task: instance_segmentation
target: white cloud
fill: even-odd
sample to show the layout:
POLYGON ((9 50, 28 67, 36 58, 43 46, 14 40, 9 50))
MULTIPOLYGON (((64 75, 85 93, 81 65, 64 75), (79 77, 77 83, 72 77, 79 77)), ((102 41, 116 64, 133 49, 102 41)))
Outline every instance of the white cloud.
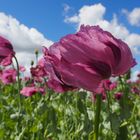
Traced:
POLYGON ((138 76, 137 76, 140 72, 140 71, 137 70, 133 72, 130 79, 132 80, 130 81, 134 81, 138 80, 138 76))
POLYGON ((7 15, 4 13, 0 13, 0 35, 8 39, 13 45, 14 49, 16 53, 16 55, 19 61, 19 63, 27 67, 28 66, 30 65, 30 62, 33 58, 34 60, 34 49, 37 48, 41 51, 42 46, 44 45, 47 47, 49 47, 52 43, 53 42, 49 40, 44 37, 43 34, 42 34, 34 28, 29 28, 23 24, 22 24, 16 19, 11 16, 7 15))
POLYGON ((64 22, 69 23, 78 23, 79 21, 79 17, 76 15, 75 15, 71 17, 66 16, 64 20, 64 22))
MULTIPOLYGON (((114 14, 112 20, 109 21, 104 18, 105 12, 106 12, 106 8, 100 3, 99 4, 95 4, 90 6, 84 6, 75 14, 71 17, 66 16, 64 21, 67 23, 76 23, 77 25, 77 30, 78 30, 81 24, 90 25, 98 25, 104 29, 110 32, 114 35, 123 40, 128 44, 133 52, 134 53, 140 53, 139 49, 140 43, 140 35, 135 33, 130 33, 130 32, 123 24, 119 23, 117 18, 116 14, 114 14)), ((126 12, 125 10, 122 12, 126 12)))
POLYGON ((133 46, 133 49, 134 53, 137 53, 135 54, 139 53, 140 55, 139 47, 140 49, 140 35, 138 34, 132 33, 127 36, 126 37, 125 41, 131 46, 133 46))
POLYGON ((80 25, 81 23, 84 24, 91 24, 91 25, 95 24, 99 21, 103 19, 103 15, 104 15, 106 9, 105 8, 102 4, 94 4, 96 5, 87 6, 83 6, 79 11, 79 13, 71 17, 68 17, 64 20, 68 23, 71 22, 79 23, 80 25))
POLYGON ((68 4, 63 4, 64 13, 67 13, 71 8, 68 4))
POLYGON ((140 26, 140 8, 135 8, 130 12, 129 12, 125 9, 124 8, 122 12, 126 15, 128 20, 131 25, 136 26, 140 26))
POLYGON ((122 39, 125 40, 125 37, 129 35, 129 32, 126 27, 119 23, 118 22, 117 17, 114 13, 113 19, 110 21, 108 21, 104 19, 99 21, 95 24, 93 25, 99 25, 105 30, 109 31, 110 32, 117 37, 122 39))
POLYGON ((19 52, 20 51, 26 51, 30 52, 32 51, 36 48, 40 48, 42 46, 40 45, 46 44, 48 46, 53 42, 49 40, 48 40, 38 31, 34 28, 28 28, 28 27, 24 25, 19 23, 19 21, 11 16, 7 15, 3 13, 0 13, 0 34, 10 40, 15 48, 14 49, 19 52))

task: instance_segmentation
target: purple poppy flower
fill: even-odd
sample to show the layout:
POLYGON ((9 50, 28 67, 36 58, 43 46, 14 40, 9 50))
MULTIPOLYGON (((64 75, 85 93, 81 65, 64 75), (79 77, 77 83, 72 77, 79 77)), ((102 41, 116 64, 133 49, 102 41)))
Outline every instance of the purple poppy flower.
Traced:
POLYGON ((124 93, 118 92, 114 94, 114 96, 116 100, 120 100, 122 98, 123 94, 124 93))
POLYGON ((42 95, 45 94, 45 89, 41 87, 29 86, 28 87, 24 87, 20 92, 20 94, 21 94, 28 97, 29 96, 31 96, 38 92, 42 94, 42 95))
POLYGON ((15 52, 13 51, 13 47, 11 43, 7 40, 4 38, 0 36, 0 65, 6 66, 11 64, 12 62, 12 57, 14 56, 15 52))
POLYGON ((109 77, 113 76, 117 76, 126 73, 130 68, 136 64, 135 60, 133 59, 132 54, 129 47, 128 47, 126 43, 125 43, 119 39, 116 38, 108 32, 107 31, 103 31, 99 26, 86 26, 82 25, 80 29, 80 31, 75 34, 71 34, 64 37, 58 42, 53 44, 49 49, 44 49, 44 57, 46 61, 46 69, 48 72, 50 76, 50 81, 55 80, 55 84, 54 89, 56 89, 56 81, 61 84, 58 84, 59 86, 62 85, 66 87, 73 87, 82 88, 91 91, 95 91, 102 80, 108 79, 109 77))
POLYGON ((10 69, 12 68, 3 70, 1 74, 0 75, 0 80, 5 84, 10 84, 16 81, 17 71, 14 69, 10 69))

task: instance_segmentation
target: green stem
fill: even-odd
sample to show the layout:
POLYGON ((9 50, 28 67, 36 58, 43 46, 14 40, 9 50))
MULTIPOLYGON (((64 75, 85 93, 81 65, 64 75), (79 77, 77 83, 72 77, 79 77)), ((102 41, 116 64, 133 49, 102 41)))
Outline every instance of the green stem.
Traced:
POLYGON ((119 134, 117 134, 116 140, 128 140, 127 132, 128 134, 128 132, 126 124, 125 126, 120 127, 119 130, 119 134))
POLYGON ((38 54, 36 54, 36 66, 38 63, 38 54))
POLYGON ((102 99, 102 95, 101 94, 97 94, 96 97, 96 110, 95 114, 96 112, 95 117, 95 125, 94 138, 93 140, 98 140, 99 129, 100 119, 101 105, 102 99))
POLYGON ((15 55, 14 58, 16 63, 17 71, 17 79, 18 87, 19 101, 19 113, 20 115, 21 107, 21 98, 20 91, 21 87, 20 78, 19 68, 19 64, 17 59, 15 55))
MULTIPOLYGON (((76 111, 79 117, 78 103, 78 93, 76 91, 76 111)), ((76 132, 76 128, 78 125, 78 117, 76 119, 75 126, 75 130, 76 132)))
POLYGON ((110 106, 110 92, 109 91, 107 92, 106 90, 107 100, 107 106, 108 110, 107 108, 109 114, 109 118, 111 130, 114 130, 112 129, 112 125, 111 116, 112 114, 110 106))
POLYGON ((134 119, 135 118, 135 114, 137 107, 137 102, 135 100, 134 106, 132 111, 132 115, 131 116, 130 121, 134 119))
MULTIPOLYGON (((119 103, 121 108, 121 114, 120 114, 121 116, 121 120, 124 121, 125 119, 125 122, 128 118, 127 113, 128 108, 129 110, 128 105, 128 90, 122 79, 122 77, 119 77, 120 84, 122 88, 123 94, 123 96, 119 103)), ((119 129, 119 133, 117 135, 116 140, 128 140, 128 132, 127 125, 123 125, 125 126, 120 126, 119 129)))

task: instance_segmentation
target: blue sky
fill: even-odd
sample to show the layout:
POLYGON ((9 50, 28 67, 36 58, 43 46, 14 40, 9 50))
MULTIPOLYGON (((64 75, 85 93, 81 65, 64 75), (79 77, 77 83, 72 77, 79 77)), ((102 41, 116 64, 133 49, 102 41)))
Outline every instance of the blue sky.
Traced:
MULTIPOLYGON (((10 29, 12 25, 17 26, 21 26, 16 30, 20 30, 19 35, 22 30, 26 30, 27 31, 22 35, 25 36, 29 30, 31 33, 29 34, 32 40, 27 41, 29 47, 31 42, 37 45, 40 40, 47 40, 54 42, 59 40, 63 36, 67 34, 76 32, 78 30, 78 26, 83 23, 83 19, 87 19, 87 23, 94 25, 95 24, 102 24, 104 20, 106 24, 102 26, 106 30, 110 30, 108 26, 112 26, 111 32, 115 34, 118 37, 122 38, 127 41, 130 45, 132 49, 135 47, 134 52, 136 58, 140 63, 140 54, 138 53, 140 44, 140 42, 133 41, 133 37, 135 41, 136 40, 140 39, 140 24, 139 26, 140 18, 140 4, 139 0, 100 0, 0 0, 0 13, 2 13, 5 15, 0 15, 4 18, 1 18, 2 25, 0 25, 0 34, 5 35, 11 42, 15 33, 11 32, 12 36, 8 35, 7 27, 5 31, 1 31, 7 22, 2 22, 7 16, 11 22, 10 29), (88 12, 90 8, 93 8, 89 14, 93 14, 96 20, 96 7, 97 9, 97 16, 98 21, 94 22, 90 22, 92 17, 84 17, 84 12, 88 12), (80 9, 84 9, 87 4, 85 11, 80 13, 80 9), (38 42, 33 42, 34 37, 38 39, 38 42), (12 19, 16 19, 19 23, 13 23, 14 21, 12 19), (136 10, 136 7, 138 11, 135 15, 133 10, 136 10), (76 22, 72 17, 76 17, 76 22), (36 31, 31 31, 33 27, 36 31), (21 27, 22 23, 25 27, 21 27), (100 15, 100 8, 102 13, 100 15), (9 16, 9 15, 13 17, 11 19, 9 16), (33 32, 35 35, 30 34, 33 32), (98 19, 98 16, 102 17, 98 19), (138 15, 134 18, 136 14, 138 15), (39 35, 44 35, 43 37, 39 35)), ((20 43, 13 41, 13 42, 18 49, 20 55, 20 43)), ((135 69, 140 70, 139 64, 135 69)), ((21 45, 21 47, 28 51, 25 47, 21 45)), ((21 39, 22 41, 22 36, 21 39)))
POLYGON ((65 35, 66 34, 75 32, 74 26, 64 23, 64 17, 63 4, 68 4, 71 8, 72 6, 71 13, 74 13, 78 11, 82 6, 86 5, 90 5, 98 3, 101 3, 106 7, 107 11, 105 15, 105 18, 109 20, 112 18, 113 13, 116 13, 121 21, 126 24, 129 28, 131 30, 140 33, 140 29, 139 31, 135 28, 129 25, 124 17, 121 13, 121 10, 124 8, 129 10, 130 12, 133 8, 138 7, 140 7, 140 3, 139 0, 111 0, 11 0, 0 0, 0 12, 3 12, 9 15, 9 14, 16 18, 17 19, 22 23, 29 27, 34 27, 44 34, 46 37, 50 39, 55 41, 59 40, 60 37, 65 35))

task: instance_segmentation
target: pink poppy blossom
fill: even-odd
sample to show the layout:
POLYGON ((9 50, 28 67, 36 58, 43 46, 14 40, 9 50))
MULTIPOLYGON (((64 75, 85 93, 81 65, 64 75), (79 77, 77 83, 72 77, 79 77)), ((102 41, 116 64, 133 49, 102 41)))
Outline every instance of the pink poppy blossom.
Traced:
POLYGON ((47 75, 47 73, 44 68, 44 59, 43 59, 39 60, 39 61, 36 67, 31 67, 30 70, 33 77, 43 77, 47 75))
POLYGON ((98 86, 98 88, 94 91, 97 93, 102 93, 106 91, 106 90, 110 91, 116 88, 117 87, 117 83, 115 82, 110 82, 112 81, 108 79, 106 80, 102 80, 98 86))
POLYGON ((110 90, 114 90, 117 86, 117 82, 114 82, 109 86, 110 90))
MULTIPOLYGON (((107 95, 105 94, 107 94, 104 89, 101 93, 102 95, 102 101, 105 101, 107 97, 106 98, 107 95)), ((95 102, 96 100, 96 95, 98 94, 92 93, 91 94, 91 100, 95 102)))
POLYGON ((140 84, 140 77, 139 79, 135 81, 135 84, 140 84))
POLYGON ((117 87, 117 83, 115 82, 111 82, 111 80, 107 79, 108 80, 104 80, 100 83, 104 84, 102 86, 107 90, 112 90, 116 88, 117 87))
POLYGON ((38 65, 42 67, 45 67, 45 62, 44 58, 42 58, 38 61, 38 65))
POLYGON ((0 78, 2 74, 2 70, 0 68, 0 78))
POLYGON ((137 77, 140 78, 140 73, 139 74, 138 72, 137 77))
POLYGON ((39 90, 37 91, 43 95, 45 95, 45 91, 44 87, 40 87, 36 90, 39 90))
POLYGON ((16 81, 17 71, 14 69, 10 69, 12 68, 4 70, 3 70, 0 76, 0 80, 5 84, 10 84, 16 81))
POLYGON ((44 88, 38 88, 34 86, 30 86, 28 87, 24 87, 20 92, 21 94, 28 97, 29 96, 31 96, 37 93, 38 92, 42 93, 43 95, 45 92, 44 88))
POLYGON ((130 79, 126 81, 127 84, 131 84, 132 83, 131 79, 130 79))
POLYGON ((45 80, 40 77, 33 77, 32 81, 33 79, 33 82, 41 83, 45 82, 43 81, 45 80))
MULTIPOLYGON (((117 76, 125 73, 132 67, 136 64, 135 60, 133 59, 132 54, 128 45, 121 40, 116 38, 110 33, 106 31, 104 31, 98 26, 86 26, 82 25, 80 29, 80 31, 75 34, 70 34, 62 38, 59 42, 55 43, 47 49, 48 48, 44 49, 44 57, 46 61, 46 70, 48 71, 49 75, 49 79, 59 83, 58 85, 62 87, 62 85, 68 87, 66 86, 81 88, 91 91, 95 91, 101 81, 109 78, 112 76, 117 76)), ((54 89, 55 91, 55 87, 54 85, 54 89)))
POLYGON ((24 87, 20 92, 22 95, 27 96, 31 96, 37 92, 36 88, 34 86, 32 87, 24 87))
POLYGON ((11 43, 6 39, 0 36, 0 65, 6 66, 11 64, 12 62, 12 57, 14 56, 15 52, 13 51, 13 47, 11 43))
POLYGON ((114 94, 114 96, 116 100, 120 100, 123 95, 121 92, 118 92, 114 94))
POLYGON ((25 76, 24 78, 23 76, 23 81, 26 82, 31 81, 31 77, 27 76, 25 76))
POLYGON ((41 77, 45 76, 46 72, 45 74, 44 68, 40 67, 42 66, 37 65, 36 67, 32 67, 30 68, 32 76, 40 77, 41 75, 41 77))
POLYGON ((60 81, 58 81, 54 79, 50 80, 47 82, 48 87, 55 90, 55 91, 60 93, 63 92, 68 91, 76 89, 75 88, 67 85, 60 81))
POLYGON ((62 81, 61 77, 60 77, 59 73, 55 68, 50 62, 50 61, 46 59, 49 58, 48 53, 48 52, 44 47, 43 51, 45 56, 44 55, 46 61, 45 62, 45 66, 47 73, 48 71, 48 75, 49 81, 47 83, 48 87, 52 89, 57 92, 63 92, 71 90, 76 89, 75 87, 68 85, 62 81))
POLYGON ((133 86, 135 87, 132 87, 131 92, 135 94, 140 95, 140 91, 137 87, 133 86))
POLYGON ((110 90, 110 85, 113 83, 108 79, 103 81, 103 85, 106 90, 110 90))
POLYGON ((19 68, 20 72, 25 72, 26 70, 26 68, 25 67, 20 65, 19 68))

